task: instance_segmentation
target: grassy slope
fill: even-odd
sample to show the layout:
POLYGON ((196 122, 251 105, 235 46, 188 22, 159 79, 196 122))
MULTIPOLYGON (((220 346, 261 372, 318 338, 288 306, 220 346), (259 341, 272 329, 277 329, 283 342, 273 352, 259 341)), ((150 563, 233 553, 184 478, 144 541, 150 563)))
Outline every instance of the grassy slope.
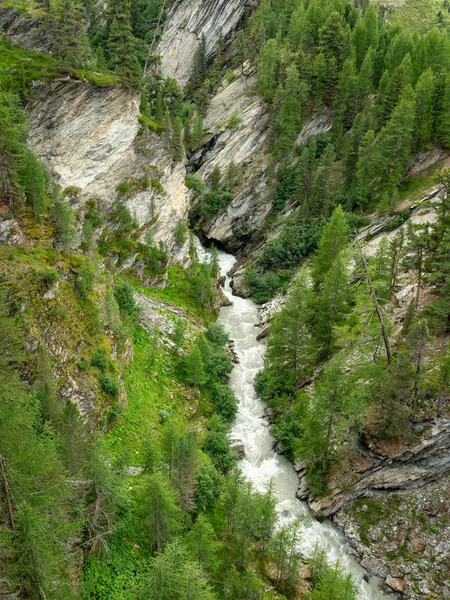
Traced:
POLYGON ((443 4, 443 0, 372 0, 374 4, 382 5, 388 8, 387 19, 393 23, 399 22, 404 26, 423 32, 438 24, 437 13, 441 10, 446 24, 450 24, 450 15, 443 4))

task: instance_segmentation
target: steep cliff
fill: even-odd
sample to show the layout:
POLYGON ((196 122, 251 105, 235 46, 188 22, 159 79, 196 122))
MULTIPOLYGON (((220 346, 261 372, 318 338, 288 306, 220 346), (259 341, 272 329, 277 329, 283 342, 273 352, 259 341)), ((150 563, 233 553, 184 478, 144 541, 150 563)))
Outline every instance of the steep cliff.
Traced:
POLYGON ((361 496, 369 497, 383 492, 389 492, 412 489, 429 484, 450 472, 450 420, 445 419, 429 428, 423 440, 412 448, 404 451, 393 457, 380 457, 369 452, 358 470, 352 471, 350 478, 347 473, 341 480, 333 481, 333 488, 330 495, 324 498, 314 499, 301 485, 298 494, 299 498, 308 499, 311 508, 319 515, 323 517, 331 516, 338 511, 345 505, 361 496))
POLYGON ((216 241, 234 251, 242 250, 248 241, 248 237, 262 226, 271 209, 271 203, 267 200, 268 190, 267 186, 269 158, 266 154, 270 115, 264 102, 254 91, 255 77, 251 74, 245 74, 229 84, 225 84, 212 99, 205 121, 207 140, 203 148, 192 157, 191 165, 201 177, 208 179, 215 167, 219 167, 223 173, 228 165, 232 163, 242 168, 243 180, 229 206, 218 214, 201 220, 199 225, 203 235, 209 239, 216 241), (234 127, 229 127, 229 118, 234 115, 238 124, 234 127))
POLYGON ((51 38, 45 31, 41 20, 33 17, 21 16, 19 12, 16 8, 0 8, 0 30, 10 39, 12 43, 27 50, 39 52, 50 52, 52 49, 52 42, 51 38))
POLYGON ((163 241, 166 245, 172 262, 182 262, 188 260, 188 245, 178 246, 176 239, 176 224, 187 217, 188 205, 184 182, 185 170, 183 163, 174 161, 159 136, 150 131, 145 131, 139 124, 139 96, 119 86, 97 87, 85 82, 64 79, 48 84, 36 84, 32 101, 27 108, 29 123, 29 134, 31 143, 63 188, 78 188, 82 191, 76 203, 81 204, 91 198, 97 199, 107 211, 113 209, 117 198, 116 186, 124 182, 130 182, 130 190, 124 200, 140 227, 151 225, 155 242, 163 241), (147 171, 149 186, 132 185, 145 177, 147 171))
POLYGON ((163 76, 176 78, 183 87, 188 83, 191 73, 195 51, 197 50, 201 37, 205 35, 207 58, 211 58, 215 51, 217 42, 221 32, 227 42, 231 40, 235 33, 237 26, 244 15, 246 8, 254 3, 248 0, 179 0, 174 2, 169 10, 163 34, 156 52, 162 56, 161 68, 163 76))

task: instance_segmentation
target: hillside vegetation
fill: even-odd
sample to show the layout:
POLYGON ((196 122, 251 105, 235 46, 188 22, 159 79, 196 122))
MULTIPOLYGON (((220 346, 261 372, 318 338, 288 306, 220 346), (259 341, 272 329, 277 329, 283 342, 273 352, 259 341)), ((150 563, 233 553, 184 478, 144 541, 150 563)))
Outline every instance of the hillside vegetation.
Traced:
MULTIPOLYGON (((274 430, 289 457, 303 460, 309 486, 316 497, 326 495, 334 472, 358 459, 357 441, 408 446, 418 438, 411 422, 448 416, 450 360, 445 347, 450 313, 449 264, 449 171, 424 175, 419 185, 438 184, 440 201, 434 225, 408 224, 366 260, 356 237, 373 211, 386 218, 384 232, 400 228, 412 214, 398 206, 414 185, 405 181, 414 157, 433 148, 450 149, 450 39, 445 16, 414 31, 412 22, 401 25, 366 2, 342 0, 263 0, 245 19, 231 46, 219 37, 214 58, 207 61, 205 37, 200 39, 187 89, 159 73, 160 57, 154 54, 169 8, 163 0, 111 0, 106 10, 92 0, 39 0, 4 3, 31 21, 49 53, 16 48, 6 36, 0 41, 0 344, 0 591, 11 598, 50 600, 74 599, 249 600, 293 598, 354 600, 355 586, 338 564, 329 565, 319 548, 308 558, 307 583, 301 576, 296 526, 278 526, 273 487, 257 493, 242 476, 226 437, 237 410, 236 399, 227 383, 233 364, 227 334, 213 323, 218 313, 217 256, 201 265, 192 244, 184 267, 173 264, 164 243, 155 243, 150 222, 141 228, 125 203, 131 192, 163 188, 151 164, 142 178, 129 177, 118 186, 111 209, 95 198, 81 199, 78 187, 62 188, 28 142, 26 110, 36 83, 80 78, 95 86, 120 86, 140 96, 139 137, 148 132, 161 137, 168 160, 181 167, 205 144, 204 120, 213 94, 250 64, 256 74, 256 89, 270 114, 269 146, 271 214, 264 230, 248 234, 251 242, 260 240, 274 224, 278 233, 264 247, 246 276, 255 300, 262 302, 291 285, 283 308, 272 324, 265 369, 257 378, 257 390, 274 412, 274 430), (296 143, 301 128, 313 114, 329 113, 332 127, 303 145, 296 143), (401 324, 390 316, 396 290, 409 277, 416 289, 401 324)), ((242 184, 245 169, 231 162, 223 169, 216 167, 206 181, 193 171, 185 175, 197 208, 191 227, 204 218, 221 218, 242 184)), ((193 241, 185 220, 175 223, 178 248, 193 241)), ((225 126, 238 130, 241 116, 233 114, 225 126)))

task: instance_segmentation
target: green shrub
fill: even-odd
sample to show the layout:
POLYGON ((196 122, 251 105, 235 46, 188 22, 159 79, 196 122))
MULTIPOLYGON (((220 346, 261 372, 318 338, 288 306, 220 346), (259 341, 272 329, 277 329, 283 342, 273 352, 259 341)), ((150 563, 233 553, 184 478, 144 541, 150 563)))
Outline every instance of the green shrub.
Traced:
POLYGON ((107 370, 108 366, 108 360, 106 354, 105 348, 98 348, 93 355, 91 359, 91 365, 97 368, 103 372, 107 370))
POLYGON ((99 378, 99 382, 103 391, 108 394, 114 397, 118 396, 120 392, 120 385, 118 380, 109 374, 104 374, 99 378))
POLYGON ((312 219, 304 223, 296 218, 287 223, 278 237, 268 242, 265 247, 260 262, 266 268, 283 268, 295 266, 304 258, 317 248, 325 224, 325 220, 321 218, 312 219))
POLYGON ((198 194, 202 194, 200 195, 206 194, 207 189, 205 181, 197 174, 188 173, 185 178, 185 185, 190 189, 194 190, 198 194))
POLYGON ((231 388, 227 385, 222 383, 215 383, 212 387, 212 391, 211 404, 215 413, 219 415, 227 422, 233 421, 237 413, 237 400, 235 395, 231 388))
POLYGON ((223 326, 211 323, 207 326, 206 337, 211 343, 223 347, 228 343, 229 339, 229 335, 224 330, 223 326))
POLYGON ((232 130, 234 130, 238 128, 242 123, 242 117, 237 112, 233 112, 228 119, 226 124, 226 128, 232 130))
POLYGON ((208 434, 203 446, 203 450, 209 455, 215 467, 220 471, 224 473, 228 472, 232 468, 236 461, 235 455, 230 452, 228 440, 225 431, 212 430, 208 434))
POLYGON ((186 221, 182 219, 177 222, 175 237, 178 246, 183 246, 186 241, 188 233, 188 229, 186 221))
POLYGON ((285 270, 276 272, 270 271, 266 273, 262 274, 257 273, 254 269, 248 269, 245 274, 245 281, 250 287, 253 299, 256 303, 261 304, 267 302, 274 297, 277 292, 292 278, 294 271, 292 270, 285 270))
POLYGON ((115 298, 121 311, 128 314, 133 314, 136 310, 136 304, 134 298, 134 290, 131 284, 126 281, 122 281, 117 284, 114 293, 115 298))
POLYGON ((198 471, 196 482, 197 483, 196 492, 196 499, 195 497, 196 508, 198 512, 210 512, 214 507, 216 502, 220 495, 221 487, 221 477, 216 468, 212 465, 206 465, 198 471))
POLYGON ((85 301, 92 292, 95 281, 95 273, 92 265, 87 261, 82 265, 79 271, 76 278, 75 285, 76 292, 79 298, 85 301))
POLYGON ((59 273, 55 269, 47 268, 43 270, 33 270, 32 275, 33 280, 37 282, 42 290, 46 290, 50 289, 53 285, 59 281, 59 273))
POLYGON ((411 212, 409 209, 405 209, 393 218, 389 220, 385 223, 383 227, 383 231, 389 232, 394 230, 398 228, 406 222, 410 218, 411 212))

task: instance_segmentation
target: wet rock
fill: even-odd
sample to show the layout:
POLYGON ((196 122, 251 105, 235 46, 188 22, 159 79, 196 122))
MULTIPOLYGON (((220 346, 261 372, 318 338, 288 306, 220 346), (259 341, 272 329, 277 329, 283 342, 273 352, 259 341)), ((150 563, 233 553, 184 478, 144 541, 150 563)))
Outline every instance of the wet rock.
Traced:
POLYGON ((274 442, 273 449, 278 455, 282 455, 285 453, 285 449, 282 441, 278 440, 274 442))
POLYGON ((384 578, 389 575, 389 571, 386 566, 382 562, 382 561, 370 556, 366 556, 361 562, 361 566, 367 570, 370 574, 380 578, 384 578))
POLYGON ((389 575, 386 579, 386 584, 395 591, 400 593, 404 593, 407 589, 408 587, 408 583, 403 579, 398 578, 394 578, 390 576, 389 575))
POLYGON ((225 294, 220 287, 217 290, 217 297, 219 306, 222 307, 231 306, 233 303, 225 294))
POLYGON ((244 458, 245 456, 245 447, 243 441, 239 439, 230 439, 230 450, 239 458, 244 458))
POLYGON ((268 326, 263 327, 263 328, 257 336, 256 340, 261 340, 266 338, 267 337, 268 337, 270 330, 270 326, 266 325, 268 326))

